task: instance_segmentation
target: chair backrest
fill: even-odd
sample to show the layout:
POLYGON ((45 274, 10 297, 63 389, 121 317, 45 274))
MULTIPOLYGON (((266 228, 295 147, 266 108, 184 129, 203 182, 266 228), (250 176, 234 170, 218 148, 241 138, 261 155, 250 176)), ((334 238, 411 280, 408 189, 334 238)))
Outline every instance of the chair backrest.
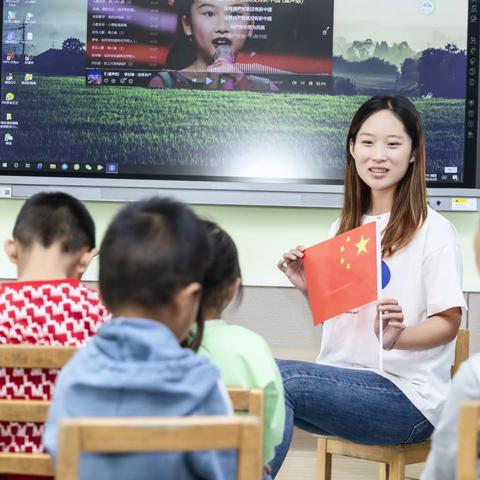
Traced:
POLYGON ((451 376, 453 377, 459 368, 462 362, 466 360, 469 356, 469 344, 470 334, 468 330, 464 329, 460 329, 457 334, 455 346, 455 352, 454 363, 451 369, 451 376))
MULTIPOLYGON (((0 368, 27 368, 58 369, 62 368, 75 352, 77 348, 71 347, 58 347, 23 345, 0 345, 0 368)), ((21 453, 0 453, 0 474, 10 473, 11 474, 53 476, 53 467, 49 455, 45 454, 21 453)), ((50 402, 41 400, 0 400, 0 421, 11 422, 32 422, 45 423, 47 416, 50 402)))
POLYGON ((158 451, 194 451, 222 449, 238 449, 237 480, 253 480, 262 478, 261 424, 259 419, 251 416, 241 417, 175 417, 131 418, 102 418, 70 419, 62 421, 60 431, 57 476, 57 480, 78 480, 80 452, 101 453, 151 452, 158 451))
POLYGON ((76 347, 54 346, 47 346, 25 345, 0 345, 0 366, 4 368, 42 368, 46 369, 53 368, 62 368, 74 354, 77 349, 76 347))
MULTIPOLYGON (((56 347, 24 345, 0 345, 0 368, 23 368, 30 369, 34 368, 47 369, 61 369, 75 353, 76 348, 72 347, 56 347)), ((46 422, 50 401, 31 400, 0 400, 0 421, 37 422, 46 422)))
POLYGON ((228 392, 235 412, 244 412, 257 417, 263 422, 264 412, 264 394, 262 389, 253 389, 229 388, 228 392))
POLYGON ((480 429, 480 401, 464 402, 460 407, 459 415, 458 438, 458 444, 456 470, 456 479, 461 480, 477 480, 478 446, 478 437, 480 429))

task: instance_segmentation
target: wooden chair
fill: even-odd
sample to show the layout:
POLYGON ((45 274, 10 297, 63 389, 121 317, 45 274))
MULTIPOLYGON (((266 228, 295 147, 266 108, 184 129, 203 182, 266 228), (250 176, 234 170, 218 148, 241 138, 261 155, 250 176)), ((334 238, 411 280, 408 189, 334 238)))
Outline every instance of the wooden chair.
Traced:
MULTIPOLYGON (((21 345, 0 345, 0 368, 25 368, 60 369, 64 366, 77 350, 75 347, 60 347, 21 345)), ((8 474, 50 476, 54 476, 54 469, 49 455, 45 453, 0 453, 0 474, 8 474)), ((50 401, 32 400, 0 400, 0 421, 27 422, 33 422, 44 423, 47 418, 50 401)), ((263 423, 263 390, 230 389, 229 393, 235 411, 245 412, 259 417, 263 423)))
MULTIPOLYGON (((379 480, 405 480, 405 469, 406 465, 424 462, 428 455, 430 448, 430 440, 418 443, 381 446, 358 444, 336 437, 320 435, 317 440, 317 480, 332 480, 332 455, 337 455, 373 461, 380 463, 379 480)), ((451 369, 452 377, 456 372, 460 365, 469 355, 469 331, 461 329, 457 334, 454 363, 451 369)))
POLYGON ((479 445, 478 439, 480 428, 480 401, 470 401, 462 404, 460 408, 459 417, 458 440, 458 445, 456 469, 456 476, 457 480, 477 480, 478 449, 479 445))
MULTIPOLYGON (((74 347, 56 347, 21 345, 0 345, 0 368, 26 368, 61 369, 76 351, 74 347)), ((49 454, 19 453, 0 453, 0 475, 5 473, 25 475, 54 476, 54 471, 49 454)), ((45 423, 50 402, 38 400, 0 400, 0 421, 13 422, 34 422, 45 423)))
POLYGON ((258 417, 263 425, 264 411, 264 395, 262 389, 253 389, 229 388, 228 393, 235 412, 244 412, 254 416, 258 417))
POLYGON ((80 452, 101 453, 151 452, 160 451, 195 451, 217 449, 238 449, 237 480, 261 480, 262 474, 261 424, 257 417, 248 416, 244 417, 189 417, 119 418, 68 419, 61 422, 57 473, 57 480, 78 480, 80 452))

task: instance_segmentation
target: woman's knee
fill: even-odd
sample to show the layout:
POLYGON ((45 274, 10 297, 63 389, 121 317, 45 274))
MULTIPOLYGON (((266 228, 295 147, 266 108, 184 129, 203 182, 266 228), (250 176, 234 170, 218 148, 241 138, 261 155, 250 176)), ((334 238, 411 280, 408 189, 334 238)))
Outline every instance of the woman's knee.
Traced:
POLYGON ((308 372, 316 368, 318 365, 314 363, 295 360, 290 360, 276 359, 276 362, 282 376, 282 378, 285 378, 308 375, 308 372))

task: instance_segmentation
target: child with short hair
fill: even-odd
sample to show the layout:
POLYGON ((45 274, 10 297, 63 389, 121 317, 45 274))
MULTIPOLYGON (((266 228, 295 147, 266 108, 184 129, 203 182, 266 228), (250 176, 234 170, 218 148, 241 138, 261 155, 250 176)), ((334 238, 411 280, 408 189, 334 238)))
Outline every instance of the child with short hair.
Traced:
MULTIPOLYGON (((101 246, 99 280, 102 297, 115 318, 100 329, 96 336, 72 358, 59 375, 45 431, 44 446, 56 460, 60 420, 69 417, 115 416, 119 417, 221 415, 233 413, 224 388, 220 385, 218 369, 207 359, 197 355, 190 349, 181 347, 198 315, 202 283, 211 259, 211 246, 205 228, 192 211, 181 203, 166 199, 153 198, 128 205, 117 215, 108 228, 101 246)), ((165 480, 190 479, 229 480, 235 478, 235 457, 232 451, 207 451, 113 455, 87 455, 81 459, 81 479, 148 480, 160 477, 165 480)))
MULTIPOLYGON (((18 215, 13 230, 13 238, 5 241, 4 249, 9 258, 17 267, 18 281, 0 284, 0 344, 22 344, 80 346, 95 333, 99 326, 110 319, 110 314, 100 301, 98 293, 79 282, 90 261, 96 254, 94 221, 85 206, 78 200, 67 194, 58 192, 44 192, 33 196, 25 202, 18 215)), ((0 373, 1 398, 50 400, 58 370, 1 368, 0 373)), ((41 452, 42 424, 35 423, 0 422, 0 444, 2 452, 41 452)), ((7 476, 4 478, 37 478, 31 477, 7 476)))
POLYGON ((263 457, 269 474, 268 463, 273 459, 275 446, 281 443, 285 420, 285 411, 282 379, 269 347, 262 337, 252 331, 238 325, 230 325, 221 319, 223 312, 237 294, 241 284, 241 274, 237 250, 234 242, 228 234, 213 222, 205 221, 213 246, 213 260, 206 274, 202 301, 205 323, 202 342, 198 353, 208 356, 221 372, 222 379, 226 386, 251 389, 259 388, 264 390, 264 444, 263 457))

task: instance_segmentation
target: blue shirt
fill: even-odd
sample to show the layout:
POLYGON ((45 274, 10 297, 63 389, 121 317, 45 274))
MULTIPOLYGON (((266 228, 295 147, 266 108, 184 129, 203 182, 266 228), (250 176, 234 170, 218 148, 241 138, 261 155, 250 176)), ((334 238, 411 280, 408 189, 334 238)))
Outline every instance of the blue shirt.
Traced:
MULTIPOLYGON (((176 337, 165 325, 152 320, 125 318, 117 318, 102 327, 86 346, 77 353, 59 374, 43 440, 46 449, 56 460, 59 423, 62 418, 103 416, 118 417, 225 415, 232 412, 219 385, 219 372, 208 359, 198 356, 188 349, 181 348, 176 337)), ((235 457, 231 451, 208 451, 185 453, 158 453, 115 455, 83 454, 80 463, 80 479, 150 480, 154 478, 177 480, 203 479, 208 480, 233 480, 236 474, 235 457)))

